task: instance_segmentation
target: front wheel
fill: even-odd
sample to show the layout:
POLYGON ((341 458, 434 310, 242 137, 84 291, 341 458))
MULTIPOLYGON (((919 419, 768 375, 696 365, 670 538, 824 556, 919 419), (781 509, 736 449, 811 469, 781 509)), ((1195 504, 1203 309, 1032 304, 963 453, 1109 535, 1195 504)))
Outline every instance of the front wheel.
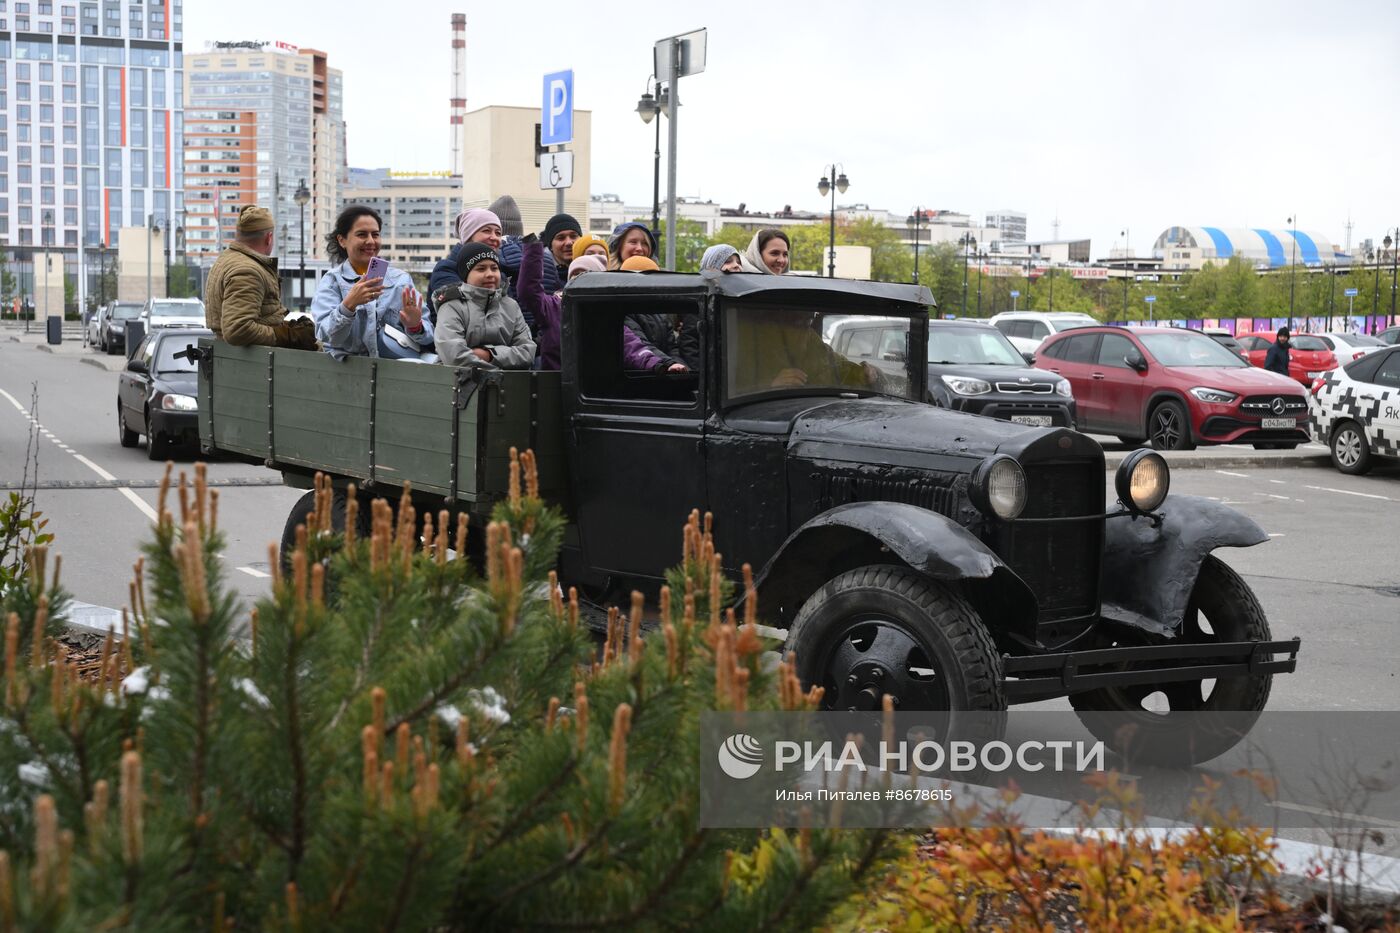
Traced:
POLYGON ((798 613, 788 637, 787 648, 796 653, 797 672, 805 687, 823 687, 822 709, 840 711, 876 711, 882 709, 882 695, 891 695, 898 710, 935 710, 948 712, 948 732, 959 733, 957 711, 1000 711, 1006 708, 1000 661, 988 631, 966 600, 941 584, 902 566, 873 565, 847 571, 828 581, 809 598, 798 613))
MULTIPOLYGON (((1266 705, 1272 682, 1272 674, 1246 674, 1214 680, 1195 680, 1105 688, 1069 695, 1071 705, 1090 732, 1130 761, 1179 766, 1211 760, 1236 745, 1266 705)), ((1177 638, 1168 642, 1195 644, 1270 641, 1271 633, 1264 611, 1248 584, 1213 554, 1204 559, 1177 638)), ((1132 629, 1115 642, 1115 647, 1164 642, 1132 629)), ((1209 665, 1210 659, 1192 659, 1189 665, 1209 665)))
MULTIPOLYGON (((307 492, 294 504, 287 517, 279 548, 279 559, 284 575, 290 575, 292 554, 296 546, 296 532, 299 525, 306 525, 315 508, 316 492, 312 490, 307 492)), ((344 490, 337 489, 333 491, 331 523, 334 532, 344 532, 347 511, 346 506, 347 497, 344 490)), ((362 506, 357 512, 356 535, 362 539, 371 534, 370 510, 362 506)))
POLYGON ((1369 445, 1360 426, 1354 421, 1345 421, 1333 433, 1330 444, 1331 457, 1335 467, 1341 472, 1351 475, 1361 475, 1370 471, 1372 465, 1369 445))
POLYGON ((119 402, 118 407, 118 422, 119 442, 122 447, 127 448, 132 448, 137 445, 139 438, 139 433, 128 429, 125 423, 124 413, 119 402))
POLYGON ((1174 401, 1163 401, 1153 411, 1149 420, 1149 438, 1153 449, 1182 451, 1194 449, 1194 444, 1191 439, 1191 428, 1186 409, 1181 403, 1174 401))

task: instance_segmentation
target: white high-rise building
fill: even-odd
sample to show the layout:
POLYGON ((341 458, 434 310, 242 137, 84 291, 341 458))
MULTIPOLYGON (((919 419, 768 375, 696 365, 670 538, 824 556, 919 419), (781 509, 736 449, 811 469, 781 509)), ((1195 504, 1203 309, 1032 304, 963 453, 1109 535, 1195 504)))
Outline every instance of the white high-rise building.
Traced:
POLYGON ((179 226, 182 207, 182 115, 183 111, 182 0, 8 0, 0 5, 0 242, 22 284, 32 294, 34 253, 47 248, 62 255, 65 274, 73 278, 79 292, 97 292, 98 247, 116 248, 118 229, 156 224, 163 231, 179 226), (80 246, 88 271, 79 271, 80 246))
POLYGON ((1027 238, 1027 215, 1023 212, 1006 209, 1002 209, 987 212, 984 226, 996 228, 1000 231, 1000 237, 1001 241, 1009 244, 1014 243, 1025 243, 1027 238))

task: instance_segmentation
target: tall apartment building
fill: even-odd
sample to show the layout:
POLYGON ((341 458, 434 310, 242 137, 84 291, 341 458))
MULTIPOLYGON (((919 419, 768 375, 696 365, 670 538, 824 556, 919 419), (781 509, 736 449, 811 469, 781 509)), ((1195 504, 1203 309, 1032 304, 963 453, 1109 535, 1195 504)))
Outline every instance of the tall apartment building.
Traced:
POLYGON ((305 238, 308 262, 324 260, 324 238, 333 227, 341 189, 347 182, 342 72, 328 66, 326 53, 277 43, 251 42, 218 42, 205 52, 189 55, 185 75, 187 108, 201 129, 187 153, 187 249, 202 257, 213 256, 228 239, 240 205, 256 202, 272 211, 279 238, 277 249, 285 269, 305 238), (304 230, 295 194, 303 182, 309 191, 304 230))
POLYGON ((183 105, 182 0, 3 0, 0 4, 0 239, 25 287, 32 289, 33 252, 46 246, 62 253, 66 274, 75 277, 81 291, 85 279, 95 277, 101 259, 97 246, 116 247, 118 229, 156 223, 163 231, 179 226, 182 207, 182 121, 183 105))

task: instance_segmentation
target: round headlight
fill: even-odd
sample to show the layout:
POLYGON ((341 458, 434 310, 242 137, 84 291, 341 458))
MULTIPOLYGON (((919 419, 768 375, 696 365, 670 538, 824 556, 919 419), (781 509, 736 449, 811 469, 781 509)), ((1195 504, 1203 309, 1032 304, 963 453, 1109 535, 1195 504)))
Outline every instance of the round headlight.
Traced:
POLYGON ((1115 480, 1115 487, 1120 502, 1131 511, 1139 513, 1151 512, 1159 508, 1168 494, 1170 482, 1168 465, 1161 455, 1147 449, 1139 449, 1128 455, 1119 466, 1115 480))
POLYGON ((969 492, 979 510, 1005 520, 1015 519, 1023 510, 1027 501, 1027 485, 1024 471, 1016 460, 1008 456, 998 456, 985 461, 977 467, 971 478, 969 492))

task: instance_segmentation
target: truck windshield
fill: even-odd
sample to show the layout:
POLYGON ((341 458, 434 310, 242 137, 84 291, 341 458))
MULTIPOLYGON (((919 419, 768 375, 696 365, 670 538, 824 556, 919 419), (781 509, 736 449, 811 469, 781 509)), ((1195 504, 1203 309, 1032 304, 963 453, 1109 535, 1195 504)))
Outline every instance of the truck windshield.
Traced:
MULTIPOLYGON (((727 398, 733 399, 788 390, 793 394, 829 395, 856 392, 911 398, 907 345, 908 323, 880 340, 881 353, 861 354, 854 347, 840 353, 826 342, 828 318, 841 317, 848 324, 852 317, 848 312, 816 312, 800 306, 747 304, 726 308, 725 326, 727 398)), ((889 327, 889 318, 880 316, 881 326, 889 327)))

